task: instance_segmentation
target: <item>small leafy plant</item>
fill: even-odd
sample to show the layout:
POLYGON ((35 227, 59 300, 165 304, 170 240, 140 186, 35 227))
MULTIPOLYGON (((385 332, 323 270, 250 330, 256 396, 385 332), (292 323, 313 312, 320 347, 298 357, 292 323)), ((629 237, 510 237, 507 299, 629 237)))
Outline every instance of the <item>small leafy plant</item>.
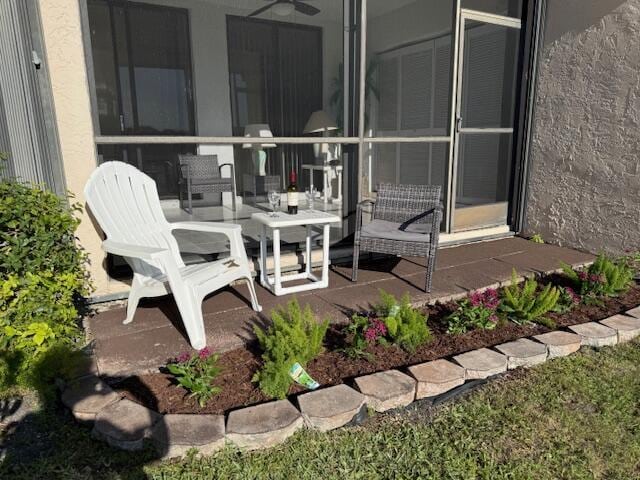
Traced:
POLYGON ((410 303, 410 298, 407 293, 399 301, 392 295, 380 289, 380 302, 374 309, 377 316, 382 319, 387 330, 387 338, 389 342, 398 346, 409 352, 413 352, 420 346, 427 342, 431 339, 431 333, 427 325, 427 317, 418 310, 412 307, 410 303))
POLYGON ((263 367, 253 376, 253 381, 258 383, 261 390, 269 397, 284 399, 287 394, 293 381, 290 375, 290 369, 297 361, 303 368, 322 352, 324 339, 329 325, 328 319, 319 323, 308 304, 303 310, 296 299, 288 303, 286 308, 280 307, 271 313, 272 324, 267 330, 256 326, 254 330, 263 353, 263 367))
POLYGON ((556 305, 553 310, 554 312, 562 314, 566 313, 570 311, 576 306, 582 302, 581 297, 570 287, 564 287, 560 286, 557 287, 560 294, 556 305))
POLYGON ((530 241, 534 243, 540 244, 544 244, 545 242, 541 234, 535 234, 530 237, 530 241))
POLYGON ((212 351, 206 347, 195 354, 184 353, 177 357, 174 362, 167 364, 167 369, 175 378, 179 385, 190 392, 190 397, 194 397, 198 402, 200 407, 204 407, 213 397, 221 391, 221 388, 213 385, 214 381, 219 374, 221 370, 217 365, 218 355, 214 355, 212 351))
POLYGON ((627 291, 633 281, 635 274, 634 270, 623 258, 616 261, 609 258, 605 255, 601 253, 597 258, 592 265, 582 270, 576 270, 566 264, 562 263, 562 268, 566 276, 572 281, 585 303, 598 303, 601 297, 615 297, 627 291))
POLYGON ((458 302, 458 308, 446 318, 448 325, 447 333, 456 334, 462 334, 472 329, 480 329, 489 330, 493 329, 497 326, 499 319, 497 315, 497 310, 500 304, 500 298, 497 290, 493 289, 488 289, 481 292, 475 292, 468 297, 458 302))
POLYGON ((512 283, 503 289, 502 294, 502 302, 499 310, 515 323, 520 324, 540 323, 551 328, 555 326, 554 322, 543 316, 548 312, 553 311, 558 301, 560 294, 559 290, 551 284, 547 284, 542 290, 538 292, 539 286, 538 282, 532 278, 528 279, 522 284, 517 284, 517 275, 514 268, 512 275, 512 283))
POLYGON ((350 358, 365 358, 372 361, 372 354, 366 350, 370 345, 375 344, 387 345, 388 343, 386 336, 388 332, 385 323, 380 319, 370 316, 356 314, 352 316, 350 324, 345 329, 345 333, 351 336, 350 345, 343 350, 350 358))

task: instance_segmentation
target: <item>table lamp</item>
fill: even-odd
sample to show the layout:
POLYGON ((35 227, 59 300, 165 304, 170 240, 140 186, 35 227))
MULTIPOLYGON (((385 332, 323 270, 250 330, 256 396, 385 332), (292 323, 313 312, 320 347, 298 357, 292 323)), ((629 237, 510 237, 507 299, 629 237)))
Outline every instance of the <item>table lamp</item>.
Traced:
MULTIPOLYGON (((321 110, 312 113, 304 128, 304 134, 321 133, 325 136, 327 136, 327 132, 339 129, 335 122, 327 113, 321 110)), ((331 160, 329 157, 329 144, 325 143, 318 143, 313 145, 315 158, 319 158, 324 157, 325 161, 331 160)))

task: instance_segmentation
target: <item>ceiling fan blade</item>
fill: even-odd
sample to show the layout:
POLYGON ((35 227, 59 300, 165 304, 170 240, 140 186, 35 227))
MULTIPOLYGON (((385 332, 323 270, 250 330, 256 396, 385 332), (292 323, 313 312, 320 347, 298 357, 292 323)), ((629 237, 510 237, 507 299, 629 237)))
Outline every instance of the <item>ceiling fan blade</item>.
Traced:
POLYGON ((296 10, 297 11, 302 14, 312 16, 317 14, 321 12, 319 9, 311 5, 304 3, 300 1, 294 0, 293 3, 296 10))
POLYGON ((258 9, 248 15, 247 16, 247 17, 251 17, 256 16, 271 8, 274 4, 281 3, 279 0, 265 6, 258 9))

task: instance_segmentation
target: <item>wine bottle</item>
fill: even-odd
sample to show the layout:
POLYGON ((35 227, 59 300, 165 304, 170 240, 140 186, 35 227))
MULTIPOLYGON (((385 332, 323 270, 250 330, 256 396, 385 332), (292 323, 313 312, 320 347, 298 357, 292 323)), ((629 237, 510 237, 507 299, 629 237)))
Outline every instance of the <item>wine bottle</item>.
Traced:
POLYGON ((297 178, 295 170, 291 170, 289 178, 289 185, 287 189, 287 196, 288 214, 294 215, 298 213, 298 195, 297 178))

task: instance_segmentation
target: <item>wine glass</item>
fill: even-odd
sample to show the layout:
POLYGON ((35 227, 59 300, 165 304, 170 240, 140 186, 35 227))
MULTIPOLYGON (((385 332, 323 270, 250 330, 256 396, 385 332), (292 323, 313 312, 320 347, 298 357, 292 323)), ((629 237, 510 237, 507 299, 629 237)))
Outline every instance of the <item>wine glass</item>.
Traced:
POLYGON ((311 213, 315 212, 314 211, 314 201, 317 191, 315 187, 312 189, 307 188, 305 191, 305 195, 307 199, 308 205, 308 211, 311 213))
POLYGON ((276 217, 278 216, 277 211, 277 206, 279 205, 280 199, 280 193, 277 191, 273 190, 268 192, 268 198, 269 202, 271 205, 273 212, 268 215, 272 217, 276 217))

